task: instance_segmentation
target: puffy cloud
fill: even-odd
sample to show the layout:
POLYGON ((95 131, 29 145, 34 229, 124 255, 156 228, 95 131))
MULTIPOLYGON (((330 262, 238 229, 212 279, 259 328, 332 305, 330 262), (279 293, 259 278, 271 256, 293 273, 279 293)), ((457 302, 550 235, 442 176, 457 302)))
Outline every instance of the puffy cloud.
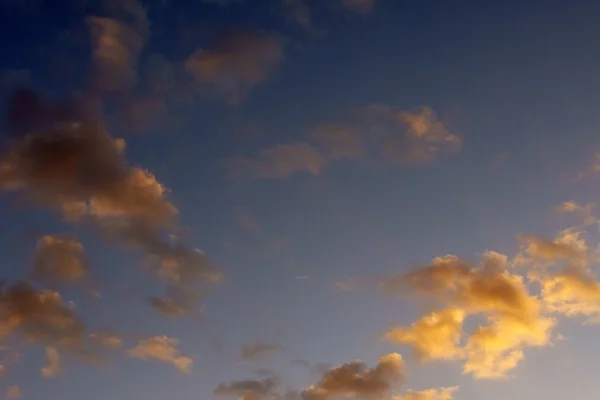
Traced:
POLYGON ((431 265, 389 280, 383 287, 388 290, 397 290, 403 288, 412 288, 450 309, 458 309, 460 318, 451 319, 447 326, 439 322, 439 314, 434 314, 406 329, 400 330, 400 339, 414 345, 418 353, 443 358, 449 355, 456 356, 461 353, 465 359, 463 371, 478 378, 499 379, 505 377, 507 372, 515 368, 523 356, 523 349, 527 347, 539 347, 549 345, 551 332, 556 320, 542 315, 542 304, 536 296, 530 294, 521 276, 513 274, 505 269, 506 258, 495 252, 485 252, 480 266, 472 267, 455 256, 448 256, 434 259, 431 265), (462 318, 469 315, 483 315, 488 323, 480 326, 467 337, 465 344, 457 348, 457 333, 462 318), (418 328, 433 336, 439 333, 438 328, 443 333, 437 341, 427 342, 429 336, 415 337, 418 328))
POLYGON ((332 397, 345 396, 352 396, 368 398, 379 398, 389 393, 393 384, 400 383, 404 380, 404 362, 400 354, 396 353, 391 353, 381 357, 378 363, 374 368, 370 369, 361 361, 356 361, 338 366, 325 372, 319 381, 305 390, 302 394, 303 400, 324 400, 332 397))
POLYGON ((9 387, 6 391, 5 396, 8 399, 18 399, 22 397, 22 391, 19 386, 14 385, 9 387))
POLYGON ((375 0, 342 0, 343 6, 353 11, 361 13, 368 13, 372 11, 374 7, 375 0))
POLYGON ((149 263, 160 277, 172 284, 183 285, 188 289, 202 282, 215 282, 218 274, 213 270, 211 262, 202 251, 188 246, 179 240, 165 241, 165 234, 176 227, 177 208, 166 198, 167 191, 150 172, 128 165, 124 157, 125 141, 113 139, 84 99, 73 99, 60 103, 49 102, 28 91, 17 91, 13 97, 9 111, 9 120, 15 136, 10 146, 0 157, 0 189, 15 192, 36 204, 55 209, 70 221, 82 220, 90 222, 109 239, 120 245, 124 243, 145 253, 149 263))
POLYGON ((190 373, 193 364, 193 360, 191 357, 183 355, 177 347, 180 342, 176 339, 163 336, 158 336, 143 340, 142 340, 134 347, 126 352, 131 357, 146 360, 154 359, 160 361, 170 364, 183 373, 190 373))
POLYGON ((392 400, 454 400, 454 394, 459 388, 457 385, 452 387, 448 387, 437 389, 428 389, 420 391, 409 391, 403 395, 393 396, 392 400))
POLYGON ((193 76, 196 83, 200 85, 206 85, 215 89, 224 95, 229 103, 238 103, 255 86, 262 84, 267 81, 270 74, 284 59, 284 42, 280 37, 259 32, 249 31, 234 31, 219 36, 209 49, 200 49, 185 60, 185 67, 193 76))
POLYGON ((529 262, 537 262, 553 264, 560 261, 575 265, 584 265, 588 263, 589 259, 589 252, 587 244, 580 231, 573 228, 568 228, 561 231, 555 239, 548 239, 535 235, 520 235, 520 241, 526 255, 517 256, 517 263, 521 264, 525 264, 529 262))
POLYGON ((0 296, 0 330, 3 335, 18 333, 30 341, 83 355, 89 355, 85 335, 85 325, 75 314, 71 306, 64 304, 59 293, 50 291, 38 291, 26 282, 20 282, 5 289, 0 296))
POLYGON ((451 360, 463 357, 463 352, 460 347, 460 343, 462 335, 462 327, 466 314, 464 310, 456 308, 451 308, 438 312, 434 312, 422 318, 413 324, 408 328, 399 327, 388 330, 382 337, 386 340, 394 343, 411 345, 415 348, 418 358, 423 361, 436 360, 451 360))
POLYGON ((228 384, 221 384, 213 391, 214 395, 219 396, 235 397, 242 400, 258 400, 263 398, 273 390, 277 384, 277 381, 272 378, 268 378, 261 380, 252 380, 234 381, 228 384))
POLYGON ((549 311, 569 316, 585 316, 589 318, 588 322, 592 322, 596 323, 600 322, 600 282, 598 282, 589 270, 583 268, 573 267, 568 267, 557 273, 540 274, 537 278, 541 285, 541 295, 546 307, 549 311))
POLYGON ((259 359, 269 355, 283 351, 282 347, 277 345, 262 343, 256 343, 258 344, 247 345, 243 346, 242 351, 242 357, 247 360, 259 359))
POLYGON ((280 145, 260 151, 257 158, 243 157, 238 157, 226 160, 226 165, 229 170, 232 177, 270 178, 274 179, 287 177, 298 172, 308 172, 317 176, 325 166, 327 162, 326 157, 310 144, 301 142, 297 142, 292 144, 280 145))
POLYGON ((42 368, 41 373, 44 378, 55 378, 60 374, 62 369, 60 357, 58 352, 56 348, 52 347, 47 347, 45 351, 46 356, 48 361, 48 364, 42 368))
POLYGON ((70 238, 63 238, 55 236, 45 235, 38 242, 35 252, 32 271, 34 277, 45 282, 56 282, 60 283, 77 281, 85 276, 87 272, 87 261, 84 255, 84 248, 82 244, 75 240, 70 238))

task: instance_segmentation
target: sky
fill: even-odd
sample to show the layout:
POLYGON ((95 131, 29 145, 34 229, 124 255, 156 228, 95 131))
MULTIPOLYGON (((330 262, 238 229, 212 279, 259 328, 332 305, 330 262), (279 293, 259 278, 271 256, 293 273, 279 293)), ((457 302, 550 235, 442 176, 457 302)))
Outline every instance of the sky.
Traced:
POLYGON ((598 394, 596 338, 600 321, 600 280, 594 275, 600 261, 600 213, 596 206, 600 176, 600 59, 598 5, 596 1, 288 0, 0 0, 0 255, 0 399, 148 399, 331 400, 341 398, 372 400, 470 400, 595 398, 598 394))

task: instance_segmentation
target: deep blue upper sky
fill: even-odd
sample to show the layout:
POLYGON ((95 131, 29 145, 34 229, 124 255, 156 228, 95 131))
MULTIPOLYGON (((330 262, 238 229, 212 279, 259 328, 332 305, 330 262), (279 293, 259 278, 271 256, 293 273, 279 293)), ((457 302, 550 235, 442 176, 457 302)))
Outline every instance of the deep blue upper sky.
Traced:
MULTIPOLYGON (((0 359, 6 370, 0 385, 0 399, 15 384, 26 399, 208 399, 221 383, 262 379, 255 371, 264 367, 282 375, 279 394, 287 387, 300 391, 319 381, 319 371, 307 370, 290 360, 335 366, 361 358, 372 368, 383 353, 400 352, 406 361, 407 383, 396 391, 459 386, 455 399, 562 398, 576 390, 580 398, 594 397, 600 390, 592 373, 597 355, 590 345, 598 328, 569 319, 555 329, 568 340, 539 346, 518 344, 526 356, 503 381, 481 379, 462 373, 463 359, 439 363, 418 363, 409 346, 378 340, 393 325, 408 326, 430 310, 414 301, 382 295, 375 284, 389 274, 401 274, 431 262, 433 257, 454 254, 472 261, 489 248, 512 257, 519 252, 518 234, 535 234, 552 240, 567 220, 553 212, 555 206, 571 199, 583 205, 597 200, 594 152, 600 145, 600 84, 599 5, 593 1, 448 1, 372 0, 372 9, 345 0, 239 0, 230 2, 201 0, 116 0, 30 1, 0 0, 0 105, 3 111, 2 152, 15 148, 24 136, 7 122, 14 89, 25 86, 53 104, 71 96, 98 106, 95 114, 111 137, 125 139, 127 167, 147 171, 170 190, 164 195, 179 211, 176 226, 156 228, 162 237, 174 232, 205 252, 226 278, 202 295, 202 308, 184 316, 166 316, 149 306, 148 297, 163 294, 165 283, 141 263, 155 248, 131 249, 102 240, 101 218, 72 223, 48 199, 60 190, 51 185, 39 205, 22 200, 45 184, 35 180, 50 164, 30 173, 20 191, 9 191, 0 167, 0 188, 7 189, 0 199, 0 250, 4 256, 0 276, 9 283, 28 278, 41 235, 73 235, 84 247, 91 271, 81 284, 64 286, 35 281, 35 288, 58 290, 66 302, 72 300, 91 330, 110 330, 124 341, 110 366, 98 366, 70 353, 64 343, 44 342, 17 329, 9 343, 20 356, 18 363, 0 359), (160 335, 178 339, 181 352, 194 358, 191 376, 159 361, 144 362, 127 352, 141 340, 160 335), (280 346, 284 349, 258 361, 243 359, 242 346, 260 343, 280 346), (44 378, 39 369, 48 363, 43 348, 57 348, 64 365, 56 378, 44 378), (331 148, 315 132, 338 123, 358 136, 345 136, 331 148), (353 138, 359 140, 359 154, 333 155, 353 138), (368 282, 351 291, 340 290, 339 282, 368 282), (412 118, 426 118, 424 132, 412 118)), ((30 112, 24 119, 49 131, 50 124, 40 112, 30 112)), ((231 392, 231 398, 255 399, 250 391, 231 392)), ((530 294, 541 302, 546 301, 533 282, 530 294)), ((128 223, 138 217, 126 213, 117 217, 128 223)), ((511 275, 527 276, 527 270, 510 270, 511 275)), ((97 189, 85 201, 105 193, 97 189)), ((119 207, 131 200, 124 194, 119 207)))

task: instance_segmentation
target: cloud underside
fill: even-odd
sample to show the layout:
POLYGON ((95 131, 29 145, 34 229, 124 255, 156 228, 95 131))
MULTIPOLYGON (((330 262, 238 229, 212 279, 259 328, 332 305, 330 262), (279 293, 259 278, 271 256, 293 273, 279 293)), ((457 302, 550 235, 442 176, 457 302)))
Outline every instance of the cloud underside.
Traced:
POLYGON ((357 124, 328 124, 317 127, 309 136, 309 141, 300 141, 284 144, 261 150, 256 157, 238 157, 226 160, 225 164, 232 178, 284 178, 299 172, 319 175, 329 164, 343 159, 366 160, 378 160, 386 163, 406 165, 419 165, 430 164, 445 154, 452 154, 461 148, 461 138, 448 131, 430 107, 424 107, 414 112, 401 111, 385 106, 367 107, 363 112, 364 118, 357 124))
POLYGON ((583 219, 583 224, 562 230, 552 239, 531 235, 519 235, 520 250, 513 259, 493 251, 483 252, 480 262, 475 266, 453 255, 435 258, 431 264, 408 273, 387 278, 382 283, 382 289, 389 293, 405 294, 408 290, 426 302, 427 307, 436 309, 409 325, 392 327, 381 336, 385 341, 412 346, 420 362, 443 361, 461 361, 464 373, 482 379, 506 379, 524 357, 527 348, 539 348, 552 345, 552 334, 560 316, 583 317, 585 323, 600 323, 600 285, 590 267, 598 258, 598 250, 588 248, 584 228, 598 225, 590 206, 581 206, 569 201, 556 209, 561 212, 578 213, 583 219), (472 317, 486 322, 466 332, 466 321, 472 317))

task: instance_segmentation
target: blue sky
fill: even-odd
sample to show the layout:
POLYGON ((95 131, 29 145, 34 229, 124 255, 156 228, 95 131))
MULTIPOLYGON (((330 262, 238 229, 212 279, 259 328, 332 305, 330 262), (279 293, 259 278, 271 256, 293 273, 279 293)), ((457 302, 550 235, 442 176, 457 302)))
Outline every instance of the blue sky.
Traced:
POLYGON ((338 0, 190 1, 136 0, 0 1, 0 103, 2 110, 0 169, 0 206, 3 291, 0 295, 1 366, 0 398, 177 399, 219 398, 325 400, 343 396, 405 400, 564 398, 576 389, 580 398, 592 397, 600 390, 592 374, 597 354, 592 347, 600 314, 600 285, 592 275, 597 262, 598 220, 593 212, 600 165, 599 67, 597 4, 591 1, 506 1, 498 4, 470 1, 338 0), (444 326, 426 322, 450 313, 464 316, 444 326))

